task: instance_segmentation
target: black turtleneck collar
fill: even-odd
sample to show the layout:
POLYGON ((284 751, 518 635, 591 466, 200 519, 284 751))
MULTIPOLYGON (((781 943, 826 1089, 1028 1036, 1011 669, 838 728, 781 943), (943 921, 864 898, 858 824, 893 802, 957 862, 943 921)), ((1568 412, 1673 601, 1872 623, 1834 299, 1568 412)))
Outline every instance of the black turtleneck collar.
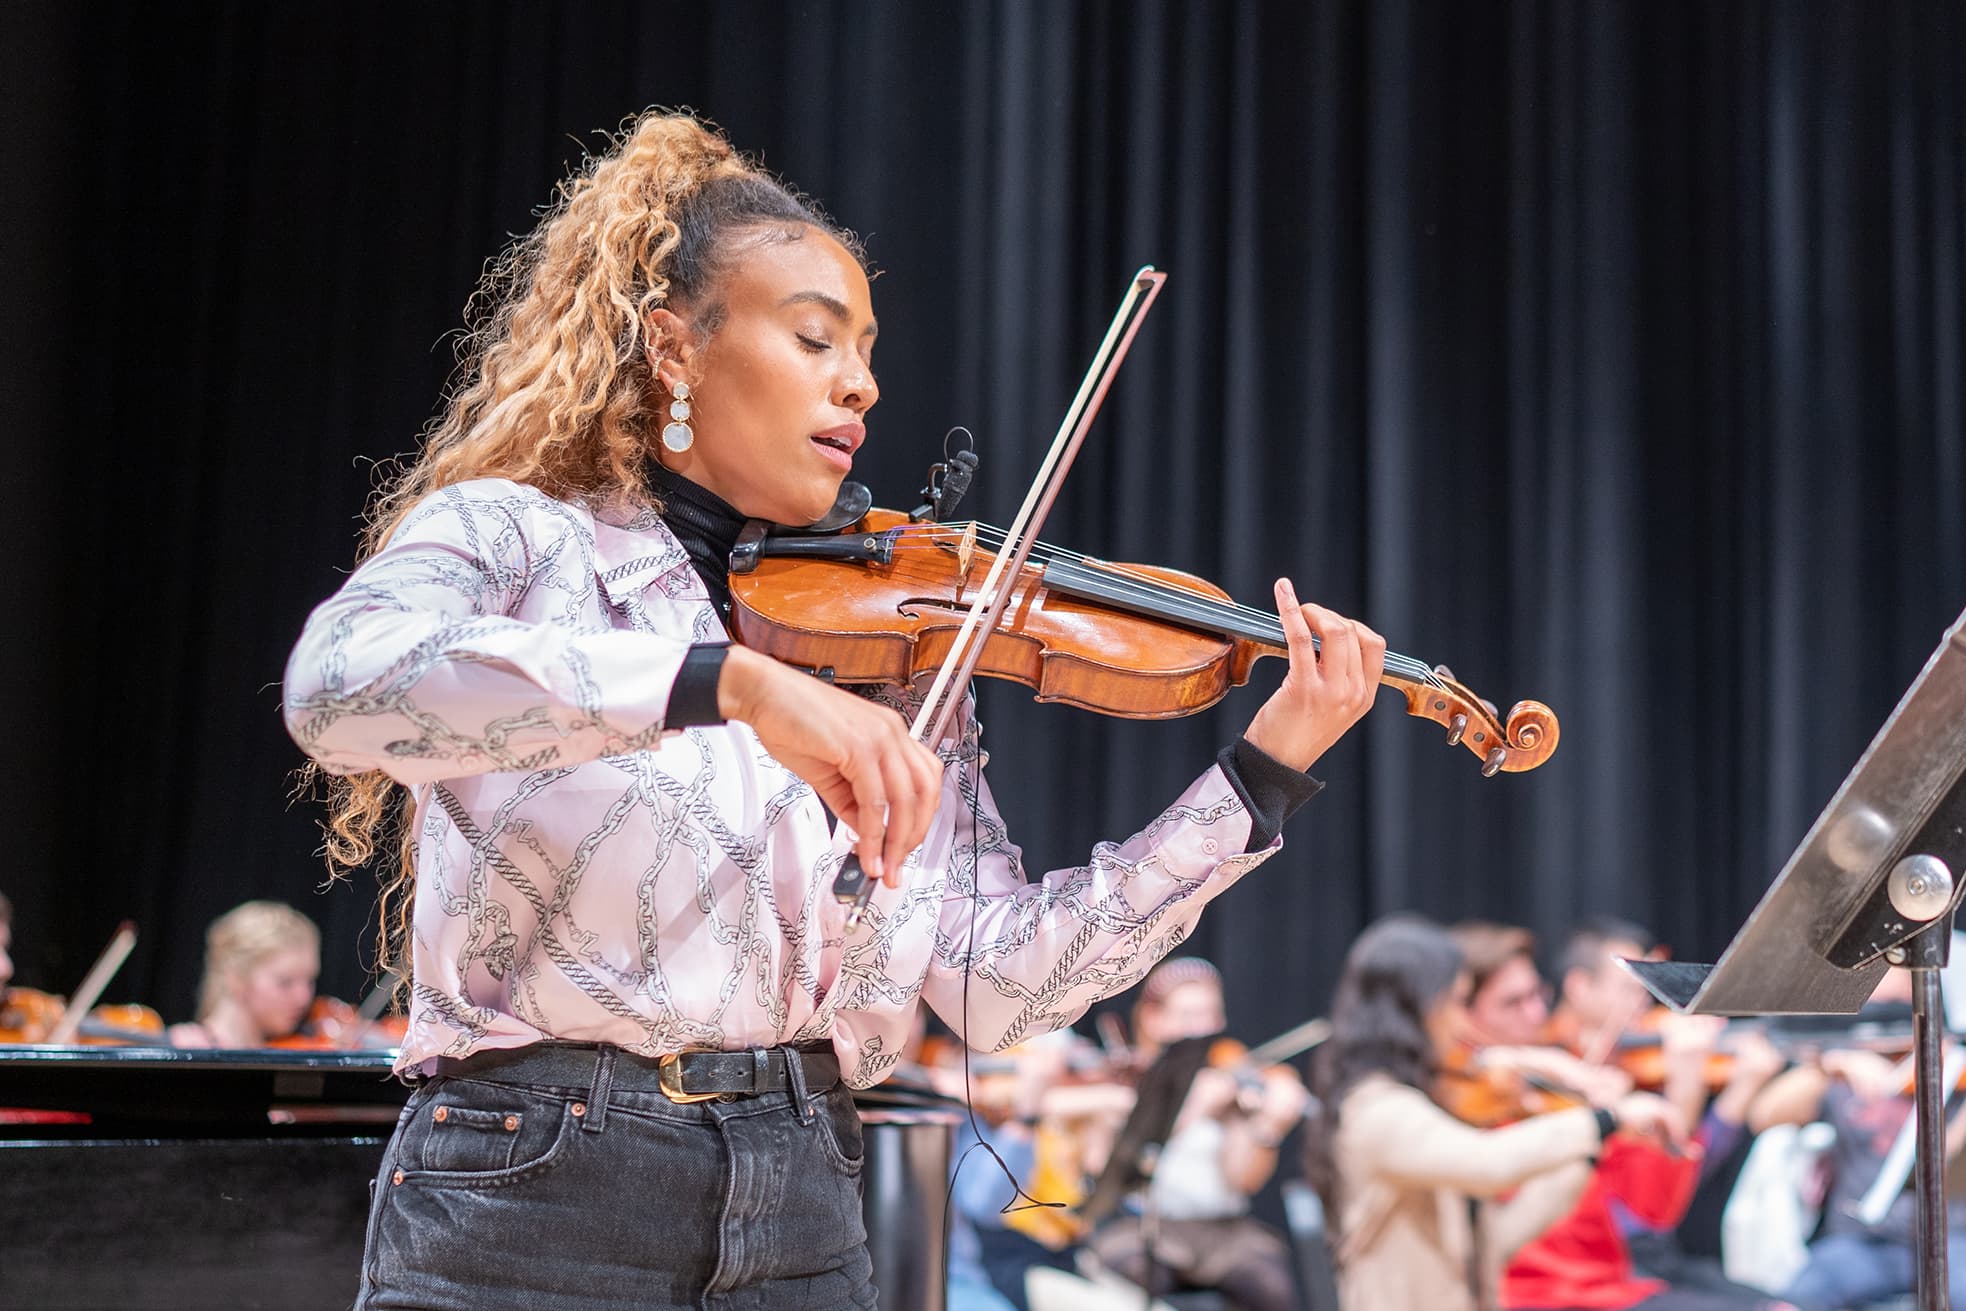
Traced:
POLYGON ((647 482, 662 503, 661 517, 682 544, 709 593, 720 619, 728 623, 730 600, 728 581, 729 555, 747 518, 714 493, 670 470, 651 457, 647 462, 647 482))

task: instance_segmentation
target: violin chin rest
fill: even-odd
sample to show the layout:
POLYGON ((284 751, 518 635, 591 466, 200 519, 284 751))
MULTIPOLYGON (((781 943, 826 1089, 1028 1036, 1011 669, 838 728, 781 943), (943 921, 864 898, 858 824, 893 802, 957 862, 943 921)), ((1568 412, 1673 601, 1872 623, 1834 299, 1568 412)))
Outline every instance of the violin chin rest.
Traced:
POLYGON ((841 484, 832 509, 818 520, 801 528, 778 526, 772 530, 775 535, 789 533, 826 533, 839 531, 856 523, 866 515, 873 505, 873 495, 867 485, 851 480, 845 480, 841 484))

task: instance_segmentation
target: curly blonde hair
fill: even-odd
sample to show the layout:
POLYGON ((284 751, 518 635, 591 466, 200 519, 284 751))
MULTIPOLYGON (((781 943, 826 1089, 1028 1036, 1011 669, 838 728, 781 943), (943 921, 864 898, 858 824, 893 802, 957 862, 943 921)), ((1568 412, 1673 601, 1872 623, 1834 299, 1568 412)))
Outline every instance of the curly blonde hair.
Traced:
MULTIPOLYGON (((456 372, 415 460, 385 481, 370 509, 360 557, 379 551, 414 506, 440 489, 474 478, 502 478, 528 484, 566 502, 604 503, 624 496, 655 505, 643 473, 663 398, 651 364, 650 313, 668 306, 705 338, 721 323, 720 283, 746 235, 791 241, 817 228, 863 259, 858 241, 809 200, 736 151, 718 130, 688 113, 650 110, 632 118, 562 184, 537 226, 491 261, 467 306, 456 372)), ((311 765, 303 769, 303 790, 326 779, 329 809, 324 848, 332 877, 372 860, 392 809, 397 813, 395 870, 383 878, 377 965, 404 979, 414 890, 413 801, 379 770, 335 778, 311 765)))

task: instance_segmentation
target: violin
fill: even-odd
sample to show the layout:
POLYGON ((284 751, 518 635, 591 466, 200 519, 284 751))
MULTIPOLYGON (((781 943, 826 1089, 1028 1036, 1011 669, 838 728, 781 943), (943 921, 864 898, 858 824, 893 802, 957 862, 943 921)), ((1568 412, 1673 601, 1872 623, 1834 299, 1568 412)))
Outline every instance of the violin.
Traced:
MULTIPOLYGON (((39 1044, 52 1042, 69 1005, 62 997, 30 988, 14 987, 0 997, 0 1044, 39 1044)), ((165 1028, 161 1015, 150 1007, 135 1004, 97 1005, 81 1019, 71 1040, 87 1045, 161 1045, 165 1028)))
POLYGON ((67 1007, 64 999, 56 995, 25 987, 13 987, 0 994, 0 1044, 25 1044, 45 1042, 67 1007))
POLYGON ((1461 1121, 1479 1128, 1495 1128, 1537 1115, 1591 1105, 1585 1096, 1543 1076, 1520 1069, 1481 1064, 1468 1049, 1456 1047, 1437 1074, 1434 1089, 1434 1101, 1461 1121))
MULTIPOLYGON (((1276 614, 1236 604, 1225 590, 1190 574, 1154 565, 1116 564, 1041 545, 1002 586, 1010 591, 1002 618, 985 639, 973 672, 1029 685, 1041 702, 1058 702, 1118 717, 1160 720, 1199 712, 1248 680, 1258 658, 1289 655, 1283 626, 1276 614)), ((919 521, 901 512, 870 507, 843 531, 778 534, 760 520, 747 526, 731 555, 731 628, 736 641, 787 663, 821 671, 837 684, 908 683, 945 662, 981 583, 997 561, 992 546, 1002 535, 981 526, 919 521)), ((1482 760, 1481 773, 1530 771, 1548 759, 1558 745, 1559 722, 1546 705, 1525 699, 1502 716, 1440 666, 1388 652, 1380 682, 1402 692, 1409 713, 1444 727, 1449 745, 1464 745, 1482 760)))
MULTIPOLYGON (((749 523, 730 555, 731 630, 739 641, 784 662, 820 670, 836 682, 910 684, 932 666, 935 672, 908 731, 916 742, 933 747, 948 733, 974 675, 1022 681, 1044 699, 1126 717, 1166 719, 1213 705, 1265 655, 1289 655, 1281 620, 1264 610, 1239 606, 1220 588, 1169 568, 1117 565, 1039 545, 1042 526, 1166 275, 1146 265, 1134 275, 1016 515, 1003 530, 944 523, 975 467, 974 452, 962 452, 930 470, 929 504, 910 516, 874 510, 864 488, 843 483, 833 512, 806 532, 777 532, 762 522, 749 523)), ((1484 775, 1536 768, 1558 745, 1556 716, 1538 702, 1518 702, 1505 721, 1440 667, 1389 653, 1380 680, 1402 690, 1410 712, 1445 726, 1449 745, 1465 744, 1480 758, 1484 775)), ((855 930, 872 899, 874 884, 851 852, 852 834, 843 828, 832 892, 855 930)))
MULTIPOLYGON (((1735 1075, 1737 1058, 1746 1040, 1759 1037, 1792 1062, 1818 1059, 1825 1050, 1869 1051, 1893 1059, 1909 1056, 1915 1040, 1908 1021, 1866 1021, 1851 1025, 1799 1029, 1792 1026, 1771 1027, 1760 1020, 1731 1020, 1713 1047, 1703 1058, 1702 1078, 1710 1094, 1726 1087, 1735 1075)), ((1638 1091, 1660 1091, 1665 1085, 1671 1061, 1655 1020, 1648 1018, 1617 1038, 1608 1062, 1627 1073, 1638 1091)))
MULTIPOLYGON (((1661 1007, 1643 1017, 1636 1025, 1617 1037, 1605 1062, 1628 1074, 1636 1090, 1658 1092, 1665 1088, 1671 1069, 1672 1060, 1659 1028, 1659 1022, 1668 1012, 1661 1007)), ((1720 1091, 1733 1078, 1735 1055, 1724 1039, 1702 1057, 1702 1082, 1709 1093, 1720 1091)))
POLYGON ((324 995, 316 996, 298 1030, 290 1035, 270 1040, 263 1044, 266 1048, 291 1050, 346 1050, 400 1046, 406 1033, 406 1020, 403 1016, 380 1017, 376 1014, 394 989, 393 982, 385 982, 360 1008, 340 999, 324 995))
POLYGON ((1328 1039, 1332 1030, 1330 1022, 1323 1018, 1313 1018, 1253 1048, 1226 1036, 1217 1037, 1209 1046, 1204 1067, 1225 1073, 1234 1080, 1237 1091, 1236 1107, 1242 1114, 1253 1114, 1260 1108, 1266 1087, 1265 1074, 1328 1039))
POLYGON ((334 1050, 357 1045, 358 1025, 355 1008, 344 1000, 324 995, 316 995, 301 1025, 293 1034, 268 1040, 263 1044, 266 1048, 289 1050, 334 1050))
POLYGON ((10 988, 0 998, 0 1043, 65 1045, 79 1041, 88 1044, 162 1045, 165 1026, 159 1013, 148 1007, 134 1004, 93 1006, 135 944, 137 932, 133 921, 121 923, 70 999, 28 988, 10 988))

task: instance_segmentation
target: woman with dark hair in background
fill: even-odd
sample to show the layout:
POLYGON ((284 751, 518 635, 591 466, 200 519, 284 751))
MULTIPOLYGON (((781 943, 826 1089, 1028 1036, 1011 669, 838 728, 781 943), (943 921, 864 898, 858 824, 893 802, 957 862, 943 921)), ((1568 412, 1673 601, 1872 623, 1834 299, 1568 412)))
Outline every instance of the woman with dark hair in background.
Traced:
POLYGON ((1548 1113, 1497 1129, 1475 1129, 1444 1111, 1430 1095, 1441 1063, 1464 1026, 1469 980, 1459 949, 1447 931, 1418 916, 1395 916, 1367 928, 1350 950, 1329 1011, 1334 1030, 1314 1061, 1313 1090, 1323 1104, 1308 1143, 1307 1172, 1326 1202, 1343 1302, 1349 1307, 1426 1307, 1433 1311, 1467 1311, 1495 1306, 1501 1265, 1513 1250, 1567 1211, 1589 1178, 1588 1164, 1607 1135, 1621 1127, 1649 1133, 1674 1133, 1671 1109, 1654 1095, 1629 1093, 1610 1110, 1581 1108, 1548 1113))
POLYGON ((870 283, 855 239, 690 116, 646 113, 569 182, 537 228, 491 267, 454 388, 417 457, 377 503, 360 567, 311 617, 289 663, 284 700, 289 731, 334 780, 329 854, 350 866, 372 857, 383 816, 401 813, 400 862, 385 892, 383 961, 414 976, 399 1070, 421 1082, 384 1156, 369 1226, 361 1307, 458 1306, 553 1311, 703 1306, 842 1308, 874 1305, 859 1199, 861 1128, 848 1092, 889 1072, 922 1000, 973 1046, 994 1050, 1068 1023, 1187 937, 1204 905, 1276 850, 1283 820, 1317 788, 1304 771, 1371 706, 1385 649, 1377 634, 1277 589, 1290 669, 1246 731, 1139 835, 1029 884, 983 782, 978 728, 967 712, 934 750, 911 739, 899 714, 912 688, 863 698, 728 641, 728 552, 748 521, 809 525, 831 510, 877 399, 870 283), (865 868, 884 884, 863 924, 849 930, 827 893, 837 864, 828 809, 854 830, 865 868))

